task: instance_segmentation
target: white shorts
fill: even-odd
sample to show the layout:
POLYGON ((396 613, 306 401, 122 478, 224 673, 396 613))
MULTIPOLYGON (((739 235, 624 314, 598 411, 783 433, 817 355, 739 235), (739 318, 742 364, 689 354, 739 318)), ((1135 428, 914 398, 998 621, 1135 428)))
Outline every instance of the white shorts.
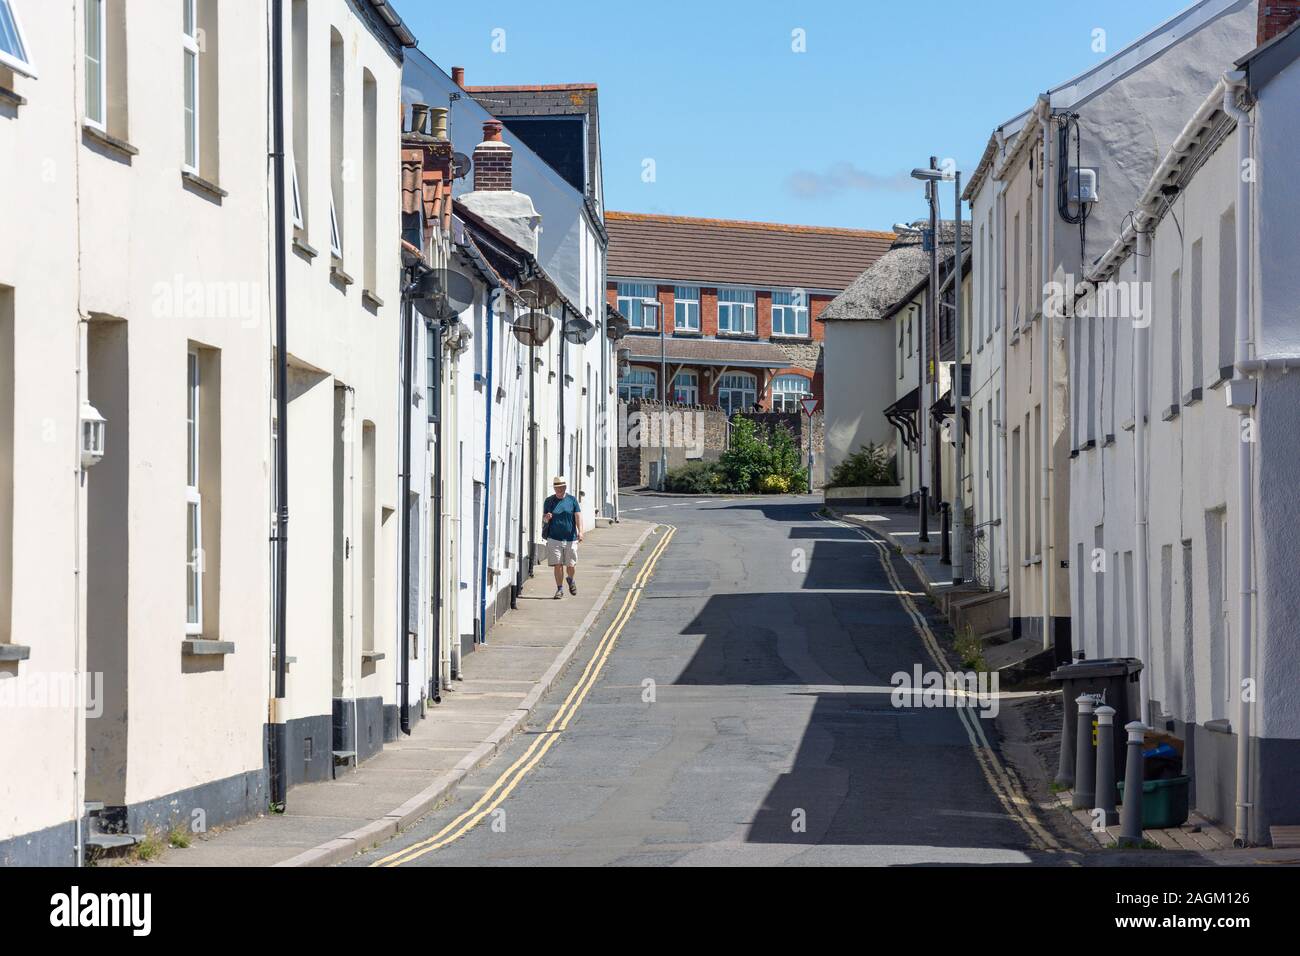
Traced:
POLYGON ((567 541, 552 539, 547 539, 545 543, 548 565, 553 566, 562 565, 566 566, 577 565, 577 540, 567 541))

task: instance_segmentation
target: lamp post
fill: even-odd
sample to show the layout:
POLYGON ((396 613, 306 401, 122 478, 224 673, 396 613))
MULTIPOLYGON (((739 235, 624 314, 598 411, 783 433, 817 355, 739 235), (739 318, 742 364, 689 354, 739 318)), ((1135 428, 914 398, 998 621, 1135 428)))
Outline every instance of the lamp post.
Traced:
POLYGON ((659 430, 660 464, 658 490, 662 491, 665 487, 666 473, 666 448, 664 430, 664 424, 666 420, 665 412, 668 401, 668 384, 666 374, 666 342, 662 311, 659 302, 655 299, 642 299, 642 311, 650 310, 658 330, 660 345, 660 426, 659 430))
MULTIPOLYGON (((944 176, 937 166, 937 157, 930 157, 930 168, 916 168, 911 173, 911 177, 925 183, 926 198, 929 209, 930 257, 930 278, 926 296, 927 321, 921 324, 921 344, 922 375, 918 385, 918 405, 920 409, 921 441, 926 448, 925 433, 930 427, 930 415, 933 405, 937 403, 938 325, 937 315, 938 293, 937 287, 938 267, 938 209, 937 182, 944 176), (931 345, 934 350, 934 359, 932 368, 927 350, 931 345), (925 374, 932 371, 928 393, 926 389, 925 374), (927 394, 927 401, 920 401, 920 394, 927 394)), ((920 533, 919 541, 929 541, 928 528, 929 488, 923 466, 921 478, 920 533)), ((932 470, 938 461, 937 444, 932 434, 929 446, 929 463, 932 470)))
POLYGON ((962 328, 962 246, 961 173, 955 170, 945 171, 939 169, 936 158, 931 156, 929 168, 912 170, 912 177, 925 182, 930 209, 932 242, 931 261, 930 301, 932 308, 935 352, 932 400, 937 401, 939 345, 939 299, 937 283, 938 267, 938 181, 953 180, 955 208, 952 275, 954 294, 954 334, 955 370, 951 387, 955 424, 954 451, 955 457, 953 506, 951 511, 955 511, 952 552, 953 584, 961 584, 964 580, 964 491, 963 468, 964 434, 964 390, 962 328))

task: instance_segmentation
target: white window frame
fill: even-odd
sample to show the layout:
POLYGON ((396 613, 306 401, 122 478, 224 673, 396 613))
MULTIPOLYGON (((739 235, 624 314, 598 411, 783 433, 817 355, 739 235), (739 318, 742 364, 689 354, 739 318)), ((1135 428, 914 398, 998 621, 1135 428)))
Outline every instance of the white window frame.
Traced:
POLYGON ((0 6, 7 10, 14 29, 14 36, 20 57, 0 49, 0 65, 7 67, 15 72, 33 79, 37 79, 38 75, 33 62, 28 42, 17 12, 14 8, 12 0, 0 0, 0 6))
POLYGON ((84 123, 102 132, 107 130, 106 10, 104 0, 85 0, 85 14, 83 25, 85 80, 88 88, 92 70, 98 74, 98 99, 93 103, 87 87, 84 115, 84 123), (93 20, 96 24, 98 43, 96 49, 91 49, 90 27, 93 20))
POLYGON ((719 288, 718 293, 718 333, 729 335, 751 335, 755 333, 756 297, 754 291, 732 288, 719 288))
POLYGON ((772 294, 772 335, 777 336, 803 338, 809 337, 809 312, 806 293, 800 290, 774 290, 772 294), (790 331, 789 327, 793 327, 794 331, 790 331))
POLYGON ((675 286, 674 315, 674 331, 700 332, 700 291, 698 286, 675 286))
POLYGON ((807 377, 793 373, 776 376, 773 380, 772 387, 772 411, 801 412, 801 399, 812 396, 812 383, 807 377), (800 384, 798 391, 782 387, 796 381, 800 384), (787 403, 787 398, 792 399, 787 403))
POLYGON ((187 352, 186 410, 187 414, 186 511, 186 539, 188 544, 192 527, 194 546, 187 555, 186 566, 187 591, 191 585, 194 593, 193 618, 187 600, 185 630, 187 635, 201 635, 203 631, 203 591, 202 496, 198 486, 200 465, 200 411, 201 385, 199 357, 195 349, 187 352))
POLYGON ((671 393, 673 402, 677 404, 695 405, 699 404, 699 393, 698 376, 695 371, 684 370, 679 372, 674 376, 671 393), (684 399, 678 397, 684 395, 684 399))
POLYGON ((298 230, 303 230, 305 226, 296 160, 290 155, 288 159, 291 175, 292 226, 298 230))
POLYGON ((658 385, 657 372, 653 369, 642 367, 631 367, 623 379, 618 382, 617 393, 620 400, 631 401, 636 399, 647 400, 656 400, 658 396, 658 385), (634 375, 638 376, 638 381, 631 381, 634 375), (632 390, 636 388, 637 394, 633 397, 632 390))
POLYGON ((726 410, 729 419, 737 410, 747 410, 758 403, 757 377, 750 373, 731 372, 719 377, 718 388, 718 404, 726 410), (733 401, 733 397, 738 394, 744 399, 747 395, 749 400, 743 400, 737 406, 733 401))
POLYGON ((333 257, 341 260, 343 256, 341 234, 338 223, 335 199, 331 190, 330 215, 330 250, 333 257))
POLYGON ((183 18, 181 38, 183 71, 182 104, 184 146, 183 169, 197 175, 201 162, 201 129, 200 50, 198 40, 198 17, 197 0, 183 0, 183 18), (186 102, 184 83, 188 76, 193 102, 186 102))
MULTIPOLYGON (((643 300, 656 298, 656 289, 652 284, 646 283, 618 282, 616 295, 618 311, 628 320, 631 329, 638 331, 657 331, 658 327, 657 323, 649 325, 645 324, 645 311, 643 307, 643 300)), ((656 316, 660 310, 655 310, 656 316)))

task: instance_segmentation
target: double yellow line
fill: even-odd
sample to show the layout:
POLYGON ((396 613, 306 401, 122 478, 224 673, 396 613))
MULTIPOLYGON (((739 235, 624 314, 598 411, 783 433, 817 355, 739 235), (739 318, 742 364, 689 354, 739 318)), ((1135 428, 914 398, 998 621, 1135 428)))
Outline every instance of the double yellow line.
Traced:
MULTIPOLYGON (((1032 801, 1027 798, 1015 777, 1009 772, 990 743, 978 718, 967 707, 956 707, 957 716, 964 729, 977 763, 993 793, 1008 815, 1025 833, 1034 848, 1051 852, 1062 851, 1062 846, 1038 818, 1032 801)), ((940 671, 951 671, 952 667, 923 614, 896 572, 888 546, 877 536, 857 526, 818 515, 825 521, 853 531, 866 540, 876 549, 879 562, 931 660, 940 671)))
POLYGON ((677 527, 661 525, 666 531, 638 574, 621 607, 602 636, 577 683, 571 690, 543 733, 537 736, 521 756, 496 780, 474 804, 433 836, 376 861, 371 866, 393 867, 402 865, 449 844, 465 835, 502 804, 525 776, 542 758, 566 728, 597 679, 619 636, 639 601, 642 592, 660 557, 677 531, 677 527))

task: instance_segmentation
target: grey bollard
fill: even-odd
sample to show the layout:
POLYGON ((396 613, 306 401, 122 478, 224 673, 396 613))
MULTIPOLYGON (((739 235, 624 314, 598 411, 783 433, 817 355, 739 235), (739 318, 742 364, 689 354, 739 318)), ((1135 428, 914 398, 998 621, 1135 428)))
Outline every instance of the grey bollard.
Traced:
POLYGON ((1092 742, 1092 720, 1095 705, 1101 701, 1099 695, 1091 694, 1083 694, 1076 699, 1078 715, 1075 752, 1076 756, 1075 773, 1075 780, 1071 805, 1072 809, 1093 809, 1095 802, 1095 767, 1094 748, 1092 742))
POLYGON ((1142 750, 1146 728, 1140 721, 1132 721, 1124 727, 1128 733, 1124 795, 1121 818, 1121 833, 1117 845, 1124 847, 1137 847, 1142 845, 1143 839, 1142 814, 1144 772, 1142 750))
POLYGON ((1096 794, 1094 813, 1094 825, 1113 826, 1119 822, 1116 804, 1114 717, 1116 710, 1109 706, 1103 705, 1096 708, 1097 724, 1097 739, 1095 772, 1096 794))
POLYGON ((1061 742, 1057 774, 1055 780, 1056 785, 1063 790, 1072 788, 1074 783, 1076 730, 1071 724, 1068 706, 1062 705, 1062 721, 1061 742))

